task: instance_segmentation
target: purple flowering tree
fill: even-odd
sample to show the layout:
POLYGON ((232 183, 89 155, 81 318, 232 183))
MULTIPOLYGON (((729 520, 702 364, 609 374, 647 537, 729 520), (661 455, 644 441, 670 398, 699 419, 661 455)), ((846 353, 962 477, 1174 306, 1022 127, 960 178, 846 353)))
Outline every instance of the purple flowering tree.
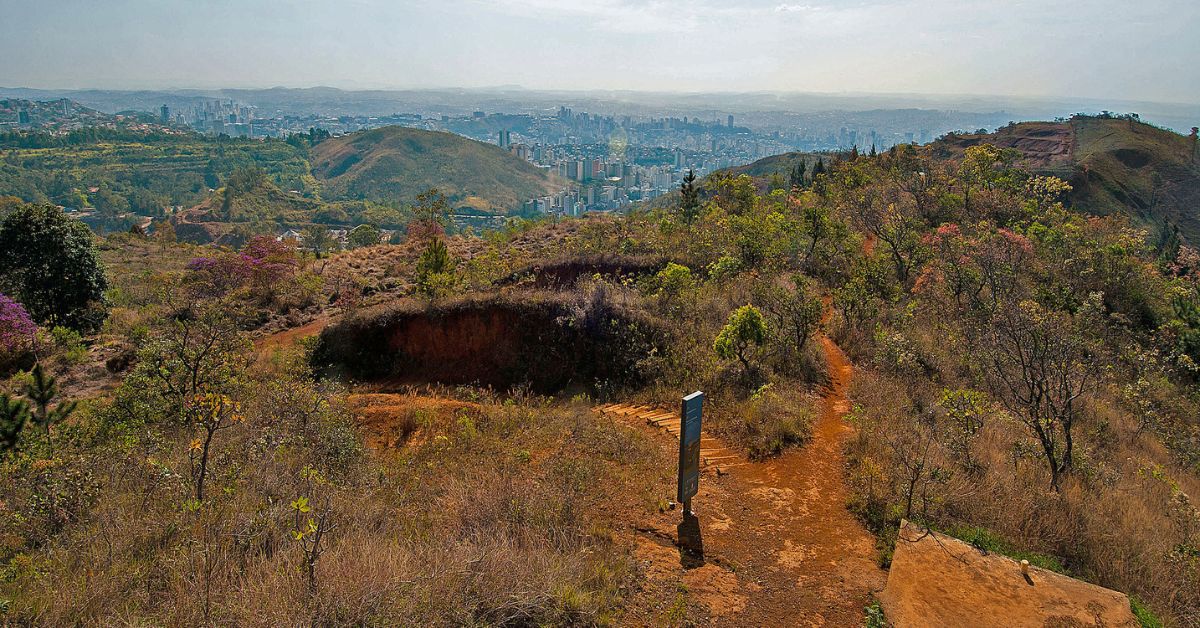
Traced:
POLYGON ((301 264, 294 244, 279 241, 266 236, 252 238, 238 253, 219 253, 215 255, 195 258, 187 265, 210 296, 222 295, 234 290, 249 285, 258 293, 269 293, 278 281, 293 276, 301 264))
POLYGON ((3 294, 0 294, 0 356, 15 354, 31 347, 35 338, 37 328, 25 308, 19 303, 3 294))

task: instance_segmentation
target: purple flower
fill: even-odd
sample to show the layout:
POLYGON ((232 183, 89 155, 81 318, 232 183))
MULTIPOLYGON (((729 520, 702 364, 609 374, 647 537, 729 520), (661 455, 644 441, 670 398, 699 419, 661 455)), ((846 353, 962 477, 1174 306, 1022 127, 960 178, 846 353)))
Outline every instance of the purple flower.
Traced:
POLYGON ((277 241, 269 237, 262 236, 251 239, 237 254, 228 253, 210 257, 206 256, 194 258, 186 267, 194 272, 207 291, 216 294, 222 294, 250 283, 261 289, 268 289, 275 283, 293 274, 300 264, 296 249, 292 244, 277 241))
POLYGON ((30 346, 37 331, 37 327, 24 307, 19 303, 3 294, 0 294, 0 354, 19 352, 30 346))

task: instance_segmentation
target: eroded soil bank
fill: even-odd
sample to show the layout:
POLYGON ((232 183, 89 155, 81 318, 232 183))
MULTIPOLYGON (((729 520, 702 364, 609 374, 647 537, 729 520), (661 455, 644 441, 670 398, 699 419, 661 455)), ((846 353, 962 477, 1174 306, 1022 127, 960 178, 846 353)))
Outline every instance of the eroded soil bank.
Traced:
POLYGON ((518 295, 468 298, 430 304, 414 301, 401 302, 348 317, 323 331, 314 354, 314 367, 323 372, 337 371, 358 381, 487 386, 502 390, 524 385, 539 393, 554 393, 573 387, 601 393, 636 385, 641 379, 638 365, 649 356, 663 353, 666 334, 659 323, 642 313, 624 310, 603 299, 574 300, 573 295, 546 293, 522 293, 518 295))

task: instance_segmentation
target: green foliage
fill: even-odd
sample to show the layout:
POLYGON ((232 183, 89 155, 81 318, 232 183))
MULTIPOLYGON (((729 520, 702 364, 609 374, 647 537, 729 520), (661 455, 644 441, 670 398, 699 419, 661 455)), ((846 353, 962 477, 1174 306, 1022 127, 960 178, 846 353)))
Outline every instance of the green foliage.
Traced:
POLYGON ((309 168, 301 151, 280 140, 210 138, 197 134, 171 135, 103 133, 104 129, 82 129, 102 133, 89 136, 73 131, 68 139, 50 138, 36 146, 28 144, 6 151, 10 159, 0 160, 0 190, 6 190, 29 202, 41 203, 48 202, 81 209, 89 205, 99 210, 102 223, 118 229, 125 228, 112 212, 132 210, 144 215, 163 216, 168 205, 193 206, 205 200, 209 189, 220 187, 220 180, 242 167, 262 167, 273 181, 287 189, 307 190, 304 180, 309 168), (100 188, 95 194, 86 192, 90 186, 100 188))
POLYGON ((1059 559, 1055 557, 1019 549, 1011 545, 999 536, 986 528, 977 526, 961 525, 948 528, 944 532, 949 535, 964 541, 980 549, 1006 556, 1015 560, 1028 560, 1031 565, 1062 574, 1068 574, 1067 570, 1059 559))
POLYGON ((51 404, 59 396, 59 390, 57 378, 47 374, 40 364, 36 364, 29 375, 29 381, 26 386, 25 393, 33 405, 31 416, 32 422, 49 434, 51 426, 66 420, 76 409, 78 404, 74 401, 62 402, 51 408, 51 404))
POLYGON ((771 321, 772 343, 780 352, 785 366, 796 366, 809 340, 820 326, 824 311, 824 307, 810 279, 799 273, 790 276, 785 283, 775 281, 757 284, 753 290, 755 300, 761 307, 766 317, 771 321))
POLYGON ((382 237, 382 232, 377 226, 370 224, 360 224, 350 231, 347 237, 348 243, 351 248, 356 248, 379 245, 382 237))
POLYGON ((689 170, 688 175, 685 176, 681 185, 680 215, 685 224, 692 224, 699 216, 701 204, 699 197, 699 191, 695 183, 697 178, 694 171, 689 170))
POLYGON ((446 294, 452 290, 457 282, 456 271, 456 263, 450 254, 446 243, 440 238, 432 238, 419 258, 416 267, 416 282, 418 292, 432 299, 446 294))
POLYGON ((718 356, 725 359, 737 359, 742 365, 747 374, 751 369, 750 359, 752 351, 764 345, 767 341, 768 327, 761 312, 751 304, 739 308, 731 314, 727 323, 715 339, 713 347, 718 356))
POLYGON ((317 259, 321 259, 326 254, 334 251, 338 248, 338 244, 327 227, 320 225, 311 225, 302 230, 302 240, 304 248, 312 252, 317 259))
POLYGON ((1131 610, 1142 628, 1164 628, 1165 624, 1157 615, 1136 596, 1129 595, 1131 610))
POLYGON ((864 622, 864 628, 888 628, 888 624, 880 602, 876 601, 864 608, 865 617, 864 622))
POLYGON ((709 277, 715 280, 724 280, 729 279, 737 275, 743 269, 740 260, 734 256, 724 255, 708 266, 708 271, 709 277))
POLYGON ((975 469, 976 463, 973 456, 972 443, 983 427, 983 419, 988 409, 987 396, 982 392, 964 389, 954 390, 944 389, 938 404, 944 410, 947 420, 946 430, 949 449, 967 469, 975 469))
POLYGON ((758 198, 753 180, 748 174, 734 175, 721 171, 709 177, 706 181, 706 186, 718 205, 732 215, 742 215, 751 212, 758 202, 758 198))
POLYGON ((675 296, 694 287, 695 283, 690 269, 686 266, 672 262, 670 263, 656 274, 655 278, 658 293, 670 296, 675 296))
POLYGON ((66 327, 56 326, 49 331, 55 348, 61 352, 63 361, 70 365, 76 365, 81 363, 87 358, 87 348, 83 341, 82 335, 77 331, 66 327))
POLYGON ((17 447, 22 432, 31 418, 28 402, 11 397, 6 393, 0 393, 0 455, 11 451, 17 447))
POLYGON ((96 330, 105 318, 104 293, 108 286, 106 275, 93 246, 91 232, 81 223, 68 217, 58 208, 46 205, 25 205, 8 215, 0 225, 0 288, 20 301, 37 321, 53 326, 60 325, 83 331, 96 330))

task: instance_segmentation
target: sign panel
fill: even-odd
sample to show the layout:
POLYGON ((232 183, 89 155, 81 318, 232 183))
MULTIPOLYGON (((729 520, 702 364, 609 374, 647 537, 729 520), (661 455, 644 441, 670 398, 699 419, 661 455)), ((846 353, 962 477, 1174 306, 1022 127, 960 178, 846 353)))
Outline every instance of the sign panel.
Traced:
POLYGON ((696 392, 683 398, 681 406, 681 419, 678 482, 678 501, 688 505, 692 497, 697 494, 700 471, 700 450, 702 415, 703 392, 696 392))

